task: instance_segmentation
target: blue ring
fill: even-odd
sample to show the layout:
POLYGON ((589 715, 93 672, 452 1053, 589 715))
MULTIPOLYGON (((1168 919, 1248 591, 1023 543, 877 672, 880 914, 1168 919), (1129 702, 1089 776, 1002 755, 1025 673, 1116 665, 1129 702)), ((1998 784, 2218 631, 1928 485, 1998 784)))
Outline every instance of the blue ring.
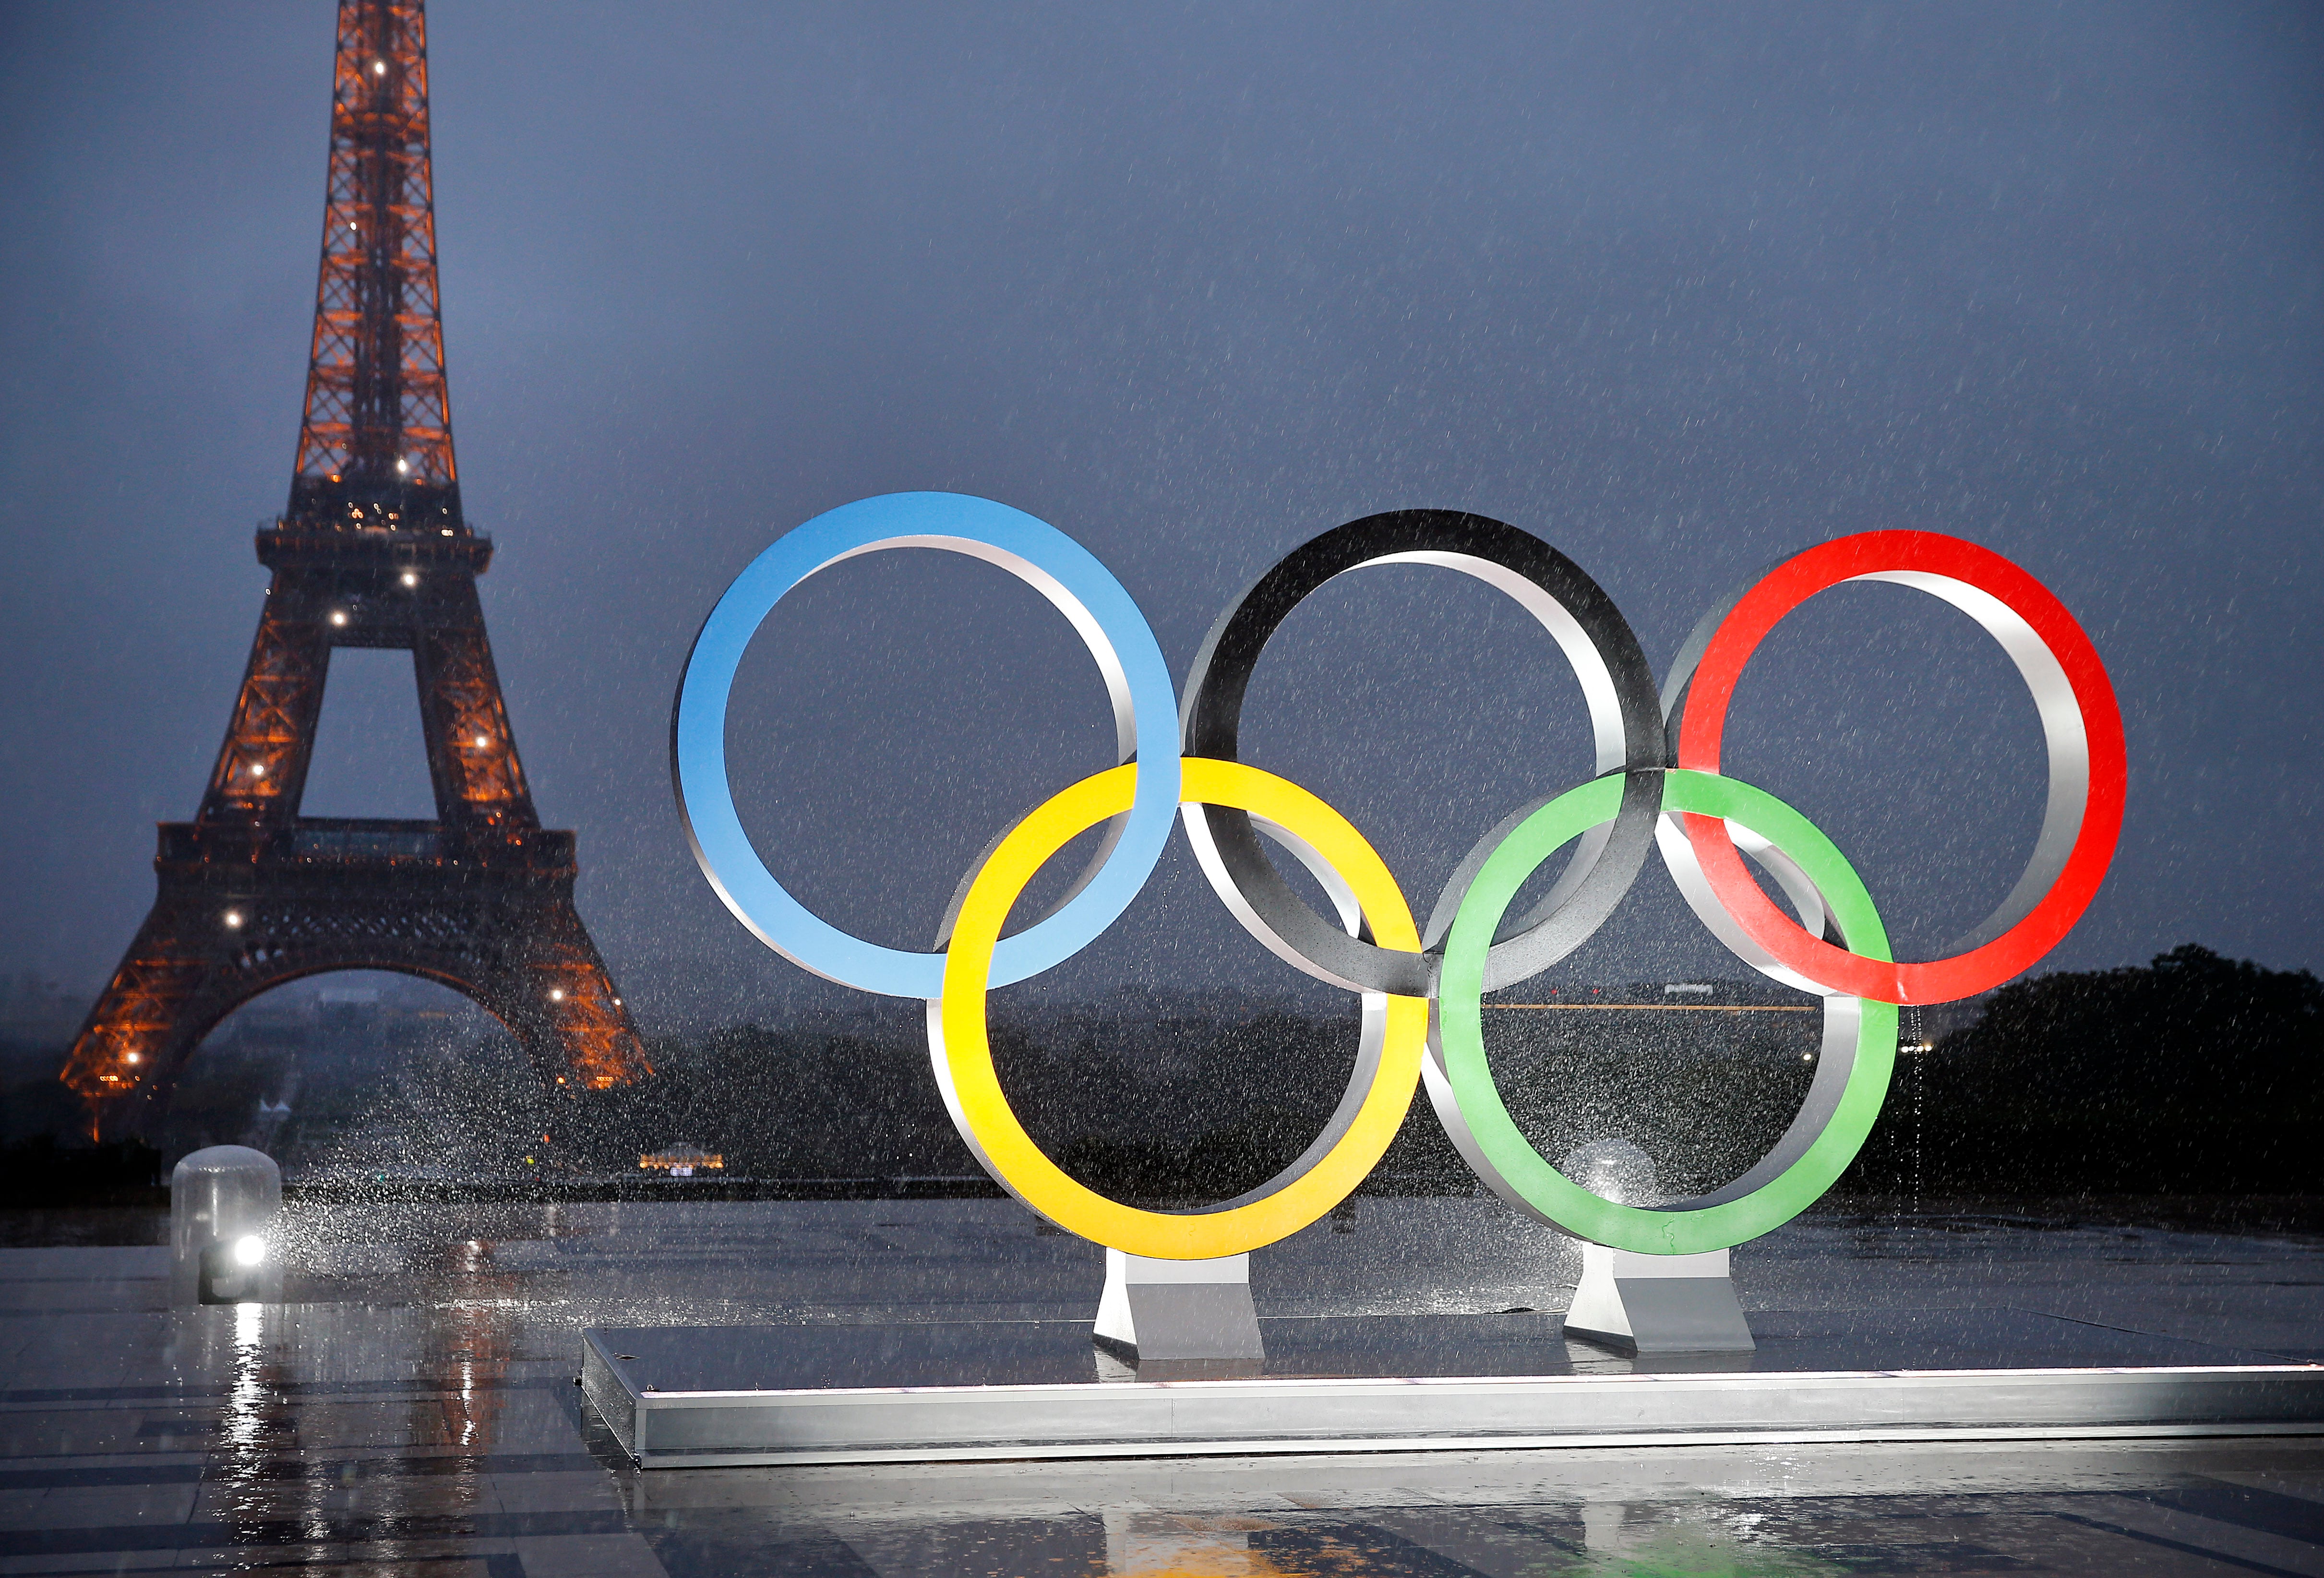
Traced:
POLYGON ((1102 935, 1143 889, 1173 830, 1180 793, 1176 695, 1160 649, 1137 604, 1097 558, 1058 530, 1020 511, 981 497, 915 492, 859 500, 817 516, 778 539, 736 577, 708 616, 687 658, 671 730, 672 771, 680 815, 697 862, 725 905, 768 946, 816 974, 869 992, 934 1001, 941 997, 945 955, 886 948, 839 930, 806 909, 767 870, 740 823, 728 782, 724 734, 731 690, 742 654, 763 620, 786 593, 836 560, 888 547, 929 547, 966 553, 1015 573, 1066 614, 1103 668, 1110 654, 1122 679, 1139 767, 1133 801, 1120 840, 1095 875, 1058 911, 997 945, 992 984, 1019 982, 1061 964, 1102 935))

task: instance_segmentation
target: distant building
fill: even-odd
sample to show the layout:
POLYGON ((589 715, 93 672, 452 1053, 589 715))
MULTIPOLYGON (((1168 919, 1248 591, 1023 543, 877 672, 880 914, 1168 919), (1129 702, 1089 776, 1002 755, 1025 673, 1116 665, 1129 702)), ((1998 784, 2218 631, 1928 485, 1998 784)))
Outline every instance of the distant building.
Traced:
POLYGON ((1900 1010, 1900 1051, 1907 1056, 1934 1051, 1943 1037, 1973 1027, 1980 1019, 1992 994, 1987 992, 1970 999, 1938 1004, 1907 1007, 1900 1010))
POLYGON ((707 1151, 693 1142, 678 1141, 665 1147, 660 1151, 641 1155, 640 1164, 641 1169, 666 1171, 671 1177, 690 1177, 698 1170, 724 1170, 723 1155, 707 1151))

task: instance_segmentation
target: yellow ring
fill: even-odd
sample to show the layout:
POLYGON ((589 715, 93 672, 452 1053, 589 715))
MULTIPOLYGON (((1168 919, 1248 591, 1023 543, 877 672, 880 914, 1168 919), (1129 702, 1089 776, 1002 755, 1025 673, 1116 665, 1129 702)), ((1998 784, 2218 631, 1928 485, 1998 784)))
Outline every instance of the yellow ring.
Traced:
MULTIPOLYGON (((1388 995, 1382 1052, 1358 1113, 1335 1145, 1304 1173, 1258 1201, 1194 1215, 1150 1212, 1119 1204, 1083 1186, 1054 1164, 1019 1122, 998 1081, 988 1037, 986 1005, 991 954, 1006 918, 1028 881, 1076 835, 1130 808, 1138 769, 1133 762, 1100 773, 1065 789, 1027 817, 998 844, 973 882, 955 919, 943 976, 943 997, 930 1010, 935 1070, 956 1125, 994 1177, 1030 1208, 1068 1232, 1126 1252, 1156 1259, 1196 1260, 1230 1256, 1277 1241, 1318 1220, 1354 1190, 1382 1157, 1409 1109, 1418 1079, 1428 1022, 1425 999, 1388 995)), ((1404 898, 1384 863, 1350 823, 1325 802, 1287 780, 1241 763, 1185 757, 1181 800, 1241 809, 1280 826, 1305 841, 1348 881, 1380 948, 1419 953, 1419 937, 1404 898)))

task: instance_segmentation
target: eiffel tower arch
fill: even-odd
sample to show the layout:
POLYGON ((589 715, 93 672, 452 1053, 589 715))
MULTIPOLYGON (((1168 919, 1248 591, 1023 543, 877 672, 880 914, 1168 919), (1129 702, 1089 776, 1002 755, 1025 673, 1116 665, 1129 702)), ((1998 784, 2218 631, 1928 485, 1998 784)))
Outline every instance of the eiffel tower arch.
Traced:
POLYGON ((602 1089, 650 1074, 631 1018, 574 905, 575 835, 539 825, 501 690, 475 585, 493 548, 461 512, 438 299, 423 4, 417 0, 340 0, 323 249, 304 413, 288 508, 257 534, 257 555, 272 577, 226 738, 194 821, 160 825, 156 902, 72 1046, 61 1078, 90 1102, 99 1134, 136 1133, 159 1107, 204 1034, 241 1002, 304 975, 349 968, 403 972, 462 991, 512 1030, 541 1075, 602 1089), (299 814, 332 653, 354 646, 410 651, 437 815, 431 820, 316 818, 299 814))

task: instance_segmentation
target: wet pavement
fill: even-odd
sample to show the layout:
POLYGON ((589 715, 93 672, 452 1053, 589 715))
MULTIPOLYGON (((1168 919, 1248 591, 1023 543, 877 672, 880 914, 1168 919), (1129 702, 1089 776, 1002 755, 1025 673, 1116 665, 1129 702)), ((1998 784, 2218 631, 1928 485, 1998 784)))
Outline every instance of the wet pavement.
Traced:
MULTIPOLYGON (((0 1573, 302 1569, 318 1573, 595 1574, 2324 1573, 2324 1442, 2293 1438, 2166 1442, 1609 1449, 1239 1459, 635 1472, 585 1410, 573 1382, 581 1326, 1087 1318, 1103 1277, 1099 1251, 1036 1226, 1010 1202, 349 1207, 295 1202, 285 1223, 286 1304, 170 1312, 158 1247, 0 1249, 0 1573)), ((1735 1256, 1743 1299, 1771 1327, 1815 1311, 1890 1310, 1958 1326, 2015 1310, 2089 1329, 2094 1356, 2126 1334, 2324 1360, 2324 1240, 2157 1231, 1986 1215, 1806 1219, 1735 1256)), ((1422 1315, 1561 1308, 1579 1255, 1484 1200, 1370 1201, 1253 1259, 1254 1289, 1265 1315, 1422 1315)))

